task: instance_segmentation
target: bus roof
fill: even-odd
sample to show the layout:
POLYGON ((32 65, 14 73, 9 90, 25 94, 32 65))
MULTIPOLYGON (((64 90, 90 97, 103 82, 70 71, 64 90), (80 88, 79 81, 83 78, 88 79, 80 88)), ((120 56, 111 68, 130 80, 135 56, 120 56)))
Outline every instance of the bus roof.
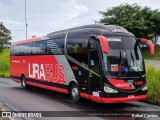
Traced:
POLYGON ((90 30, 93 29, 97 29, 97 32, 99 30, 109 32, 113 32, 110 30, 118 29, 122 29, 129 33, 126 29, 117 25, 103 24, 92 24, 90 25, 86 25, 72 28, 58 31, 47 34, 47 36, 52 36, 56 34, 64 33, 68 32, 81 30, 86 29, 90 30))
POLYGON ((24 43, 32 42, 42 40, 41 38, 33 38, 29 39, 18 41, 12 43, 11 45, 14 45, 24 43))
POLYGON ((59 36, 64 35, 68 32, 76 31, 87 30, 89 32, 94 32, 96 35, 96 33, 98 34, 105 35, 107 33, 113 34, 117 33, 124 34, 128 33, 126 34, 134 36, 133 35, 133 34, 129 32, 124 28, 117 25, 103 24, 93 24, 89 25, 86 25, 72 28, 58 31, 53 32, 46 35, 45 37, 35 38, 24 40, 14 42, 10 45, 14 45, 18 44, 31 42, 43 40, 47 38, 51 38, 55 36, 59 36))

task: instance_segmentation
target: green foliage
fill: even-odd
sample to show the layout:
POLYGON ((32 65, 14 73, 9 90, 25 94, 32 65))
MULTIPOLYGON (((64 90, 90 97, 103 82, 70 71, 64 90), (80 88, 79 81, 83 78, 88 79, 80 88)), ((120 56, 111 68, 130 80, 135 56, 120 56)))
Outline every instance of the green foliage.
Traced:
POLYGON ((9 45, 9 41, 11 38, 10 34, 11 35, 10 29, 9 31, 1 22, 0 24, 0 50, 4 47, 8 45, 9 45))
POLYGON ((147 101, 151 102, 155 104, 159 104, 160 106, 160 88, 159 90, 160 86, 160 70, 158 70, 152 66, 148 66, 146 72, 147 82, 148 90, 147 101))
POLYGON ((160 60, 160 46, 155 46, 155 54, 151 56, 150 53, 150 51, 148 47, 147 48, 143 48, 143 55, 145 60, 160 60))
POLYGON ((0 54, 0 77, 10 77, 10 63, 9 65, 10 61, 10 50, 7 48, 5 48, 5 50, 4 48, 0 54))
POLYGON ((140 6, 139 6, 136 4, 128 5, 130 4, 120 4, 122 5, 118 6, 107 9, 104 12, 100 11, 99 13, 103 15, 103 18, 101 19, 100 20, 101 23, 105 23, 116 24, 121 26, 125 28, 129 31, 133 33, 137 37, 142 38, 142 37, 146 38, 150 38, 154 35, 160 34, 160 27, 156 27, 159 26, 160 26, 160 14, 159 10, 153 10, 149 7, 147 7, 147 6, 143 8, 140 6))

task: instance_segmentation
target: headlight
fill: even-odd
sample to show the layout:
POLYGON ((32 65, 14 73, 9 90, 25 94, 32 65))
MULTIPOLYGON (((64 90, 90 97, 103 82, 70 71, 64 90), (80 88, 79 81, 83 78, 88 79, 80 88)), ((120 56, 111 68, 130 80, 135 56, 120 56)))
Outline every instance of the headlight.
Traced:
POLYGON ((147 85, 146 85, 142 88, 142 92, 143 91, 147 90, 147 85))
POLYGON ((111 88, 107 86, 104 86, 104 91, 107 93, 118 93, 118 91, 111 88))

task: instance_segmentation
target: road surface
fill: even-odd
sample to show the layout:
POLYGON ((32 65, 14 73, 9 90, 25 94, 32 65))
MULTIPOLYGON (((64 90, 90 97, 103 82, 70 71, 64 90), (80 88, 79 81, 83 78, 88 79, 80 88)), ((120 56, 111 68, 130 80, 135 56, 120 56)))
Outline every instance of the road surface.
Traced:
MULTIPOLYGON (((160 106, 153 105, 143 102, 130 102, 126 103, 110 104, 101 104, 93 102, 86 100, 84 100, 78 104, 73 103, 70 99, 70 97, 64 94, 59 93, 42 89, 38 89, 34 88, 27 90, 21 88, 20 84, 14 82, 10 79, 4 78, 0 78, 0 103, 2 103, 5 110, 19 111, 97 111, 95 112, 104 111, 129 111, 127 112, 134 111, 160 111, 160 106)), ((71 117, 54 117, 50 118, 48 117, 46 118, 31 118, 24 118, 27 120, 59 120, 64 119, 73 120, 77 119, 78 120, 97 120, 101 119, 102 120, 104 119, 119 120, 119 118, 113 117, 108 118, 104 117, 82 117, 84 118, 78 117, 75 118, 71 117)), ((124 117, 123 120, 129 120, 129 119, 133 120, 136 118, 128 118, 124 117)), ((16 120, 21 120, 20 118, 16 118, 16 120)), ((75 114, 74 112, 72 113, 75 114)), ((150 119, 149 117, 148 120, 150 119)))

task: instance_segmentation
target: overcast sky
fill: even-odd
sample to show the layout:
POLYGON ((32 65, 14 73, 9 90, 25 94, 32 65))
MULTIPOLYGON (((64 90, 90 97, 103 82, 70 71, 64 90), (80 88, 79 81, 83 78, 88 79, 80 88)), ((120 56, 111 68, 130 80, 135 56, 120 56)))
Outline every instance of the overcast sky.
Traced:
MULTIPOLYGON (((159 0, 26 0, 27 2, 27 11, 28 33, 28 38, 31 38, 32 35, 36 35, 37 37, 46 35, 47 34, 51 32, 68 28, 89 24, 94 24, 94 21, 100 21, 98 20, 103 17, 97 12, 99 11, 104 11, 105 9, 125 3, 131 4, 136 3, 139 5, 144 6, 148 6, 154 9, 160 8, 160 4, 159 0)), ((25 39, 25 7, 25 0, 0 0, 0 22, 4 22, 3 23, 7 28, 11 30, 12 34, 12 39, 13 41, 25 39)))

